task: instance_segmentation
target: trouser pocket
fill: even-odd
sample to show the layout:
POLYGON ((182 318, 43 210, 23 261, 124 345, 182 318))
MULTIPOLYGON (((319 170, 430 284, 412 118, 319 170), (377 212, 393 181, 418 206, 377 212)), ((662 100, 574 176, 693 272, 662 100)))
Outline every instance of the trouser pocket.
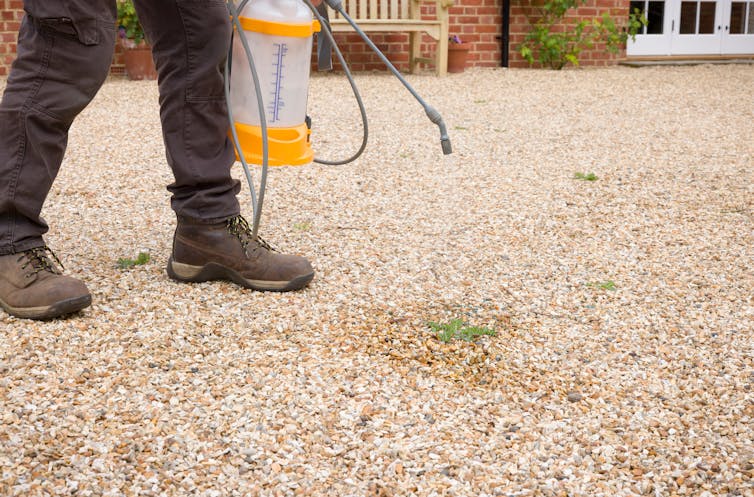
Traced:
POLYGON ((66 17, 54 18, 36 18, 32 17, 32 20, 41 31, 76 40, 84 45, 89 46, 98 45, 101 40, 96 19, 91 19, 75 22, 70 18, 66 17))
POLYGON ((111 0, 70 0, 63 2, 55 2, 48 0, 25 0, 25 10, 29 17, 40 30, 55 35, 75 39, 84 45, 91 46, 100 44, 103 40, 102 32, 110 29, 114 30, 115 16, 114 6, 115 2, 111 0))

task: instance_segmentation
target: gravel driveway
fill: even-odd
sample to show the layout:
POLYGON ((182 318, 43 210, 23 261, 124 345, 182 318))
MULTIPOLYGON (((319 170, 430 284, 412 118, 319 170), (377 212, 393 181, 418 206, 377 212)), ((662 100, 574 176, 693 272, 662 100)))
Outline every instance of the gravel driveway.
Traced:
MULTIPOLYGON (((691 67, 608 68, 561 71, 478 69, 440 79, 427 74, 409 77, 420 93, 444 115, 456 153, 442 156, 438 132, 395 79, 383 74, 356 75, 370 116, 370 143, 364 156, 352 165, 279 168, 270 173, 261 234, 281 250, 310 256, 318 274, 309 289, 293 294, 254 293, 225 283, 186 285, 170 281, 164 272, 175 224, 164 185, 171 181, 160 136, 156 83, 110 79, 72 128, 67 159, 43 212, 51 227, 47 240, 71 274, 87 281, 94 303, 77 317, 37 324, 0 315, 0 496, 246 496, 622 496, 635 495, 754 496, 754 65, 703 65, 691 67), (117 259, 136 258, 140 251, 150 253, 149 263, 121 270, 117 259), (467 342, 461 331, 483 333, 467 342)), ((315 75, 311 83, 315 149, 322 158, 344 157, 358 147, 361 128, 344 78, 315 75)), ((251 217, 246 189, 241 196, 245 215, 251 217)))

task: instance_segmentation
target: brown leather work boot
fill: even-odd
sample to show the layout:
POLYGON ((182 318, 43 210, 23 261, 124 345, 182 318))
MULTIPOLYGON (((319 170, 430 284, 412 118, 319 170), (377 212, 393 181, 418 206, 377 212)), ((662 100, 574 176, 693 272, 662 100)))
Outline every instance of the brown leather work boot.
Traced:
POLYGON ((79 311, 91 304, 91 296, 85 284, 77 279, 67 276, 63 276, 61 270, 54 264, 62 265, 53 252, 47 246, 30 249, 22 252, 0 256, 0 305, 7 313, 20 318, 35 319, 49 319, 79 311), (47 252, 53 256, 54 262, 48 257, 47 252))
POLYGON ((303 257, 277 253, 266 243, 259 238, 254 239, 247 221, 242 216, 238 215, 225 221, 209 224, 186 218, 179 218, 174 237, 173 250, 167 266, 168 275, 173 279, 186 282, 200 282, 219 279, 232 281, 244 287, 264 291, 289 291, 301 289, 313 279, 314 272, 308 260, 303 257))

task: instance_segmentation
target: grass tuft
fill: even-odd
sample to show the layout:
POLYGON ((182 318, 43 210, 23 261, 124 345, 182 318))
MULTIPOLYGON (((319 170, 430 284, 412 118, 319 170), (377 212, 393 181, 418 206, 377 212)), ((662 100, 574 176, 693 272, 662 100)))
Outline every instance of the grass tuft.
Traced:
POLYGON ((599 178, 592 172, 588 173, 576 172, 574 175, 574 179, 576 179, 586 181, 595 181, 599 178))
POLYGON ((123 269, 127 269, 139 265, 143 265, 149 262, 150 258, 149 253, 145 252, 140 252, 136 259, 124 258, 118 259, 117 264, 118 268, 123 269))
POLYGON ((610 280, 605 280, 607 281, 595 282, 587 283, 587 286, 594 287, 604 290, 613 291, 617 290, 614 281, 610 280))
POLYGON ((496 332, 492 329, 484 327, 468 326, 462 319, 454 319, 449 322, 442 324, 434 322, 428 322, 427 324, 432 330, 436 332, 439 340, 444 343, 448 343, 455 338, 459 338, 465 341, 470 341, 479 336, 495 336, 496 332))

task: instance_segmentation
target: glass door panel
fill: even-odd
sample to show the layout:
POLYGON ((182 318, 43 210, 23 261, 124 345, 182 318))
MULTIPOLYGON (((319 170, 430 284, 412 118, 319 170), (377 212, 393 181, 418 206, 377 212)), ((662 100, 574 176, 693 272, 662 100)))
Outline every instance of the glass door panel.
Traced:
POLYGON ((640 11, 644 15, 647 20, 647 25, 642 27, 638 34, 663 34, 664 30, 663 21, 664 23, 665 9, 665 1, 659 1, 635 0, 630 2, 630 12, 640 11))
POLYGON ((698 22, 698 34, 713 34, 715 31, 715 26, 716 2, 700 2, 700 8, 698 22))
POLYGON ((663 34, 664 30, 663 26, 665 14, 665 1, 648 1, 645 13, 649 24, 644 28, 646 34, 663 34))
POLYGON ((747 12, 749 4, 744 2, 732 2, 731 7, 730 20, 729 18, 730 26, 729 32, 731 35, 738 34, 745 34, 747 31, 747 12))

